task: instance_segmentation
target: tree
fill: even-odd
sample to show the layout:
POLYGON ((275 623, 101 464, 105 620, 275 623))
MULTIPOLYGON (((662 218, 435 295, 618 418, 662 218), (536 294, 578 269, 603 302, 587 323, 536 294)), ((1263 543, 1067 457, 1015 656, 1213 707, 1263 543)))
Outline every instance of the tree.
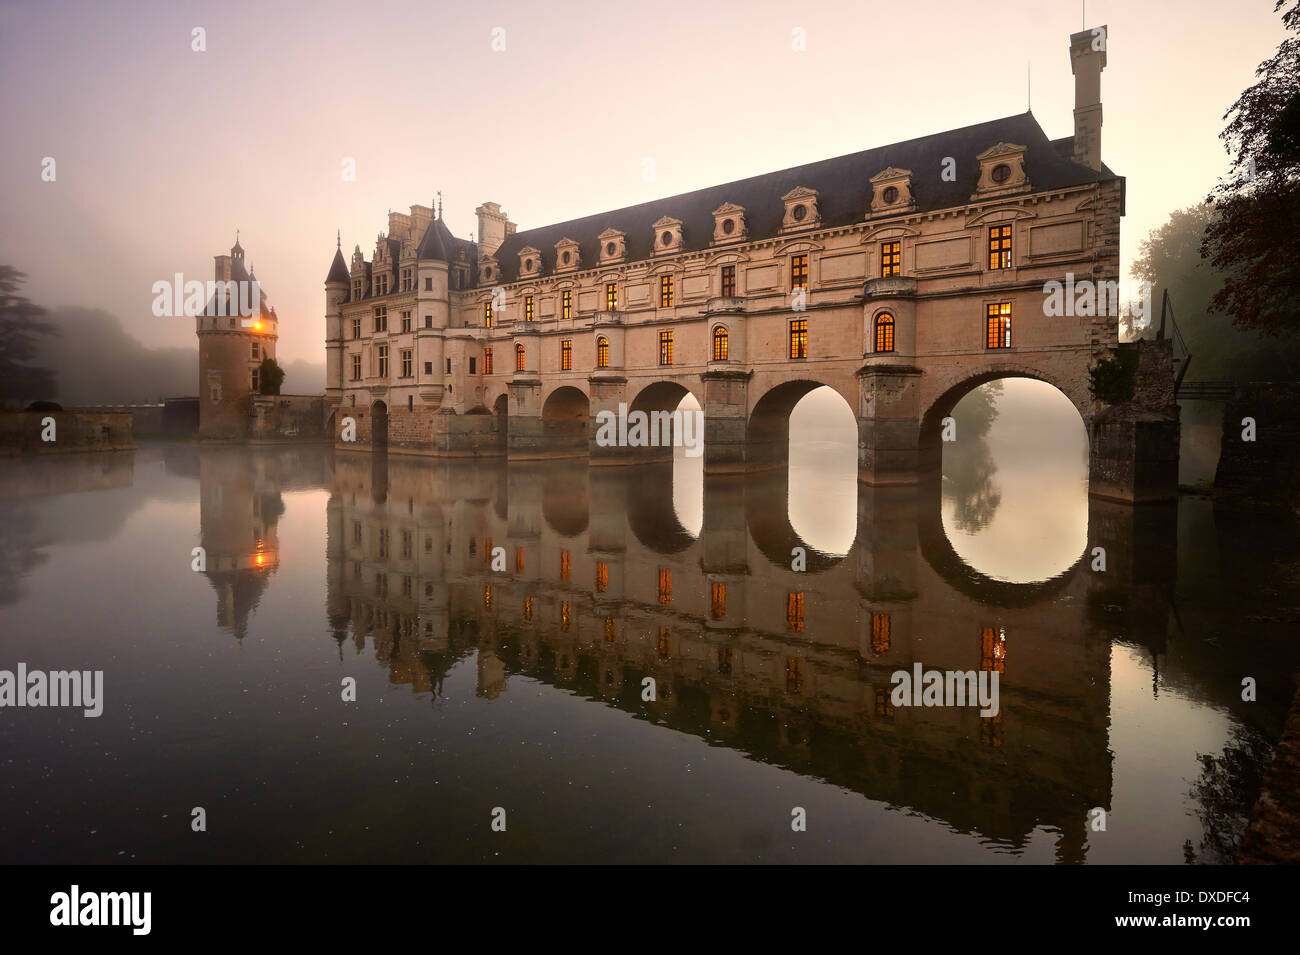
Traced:
MULTIPOLYGON (((1170 292, 1176 322, 1192 358, 1188 376, 1193 379, 1227 379, 1239 381, 1294 378, 1300 366, 1300 337, 1279 331, 1280 340, 1265 337, 1260 331, 1246 328, 1214 310, 1213 303, 1224 287, 1226 275, 1200 255, 1201 245, 1216 219, 1215 208, 1207 204, 1198 204, 1172 213, 1167 222, 1147 235, 1133 264, 1134 277, 1152 286, 1152 314, 1144 328, 1132 328, 1138 337, 1154 338, 1160 323, 1159 310, 1163 292, 1170 292)), ((1122 325, 1131 328, 1131 316, 1121 316, 1122 325)))
POLYGON ((38 320, 46 311, 17 293, 26 276, 11 266, 0 266, 0 405, 52 398, 58 393, 54 377, 49 369, 29 364, 37 351, 37 335, 58 334, 52 325, 38 320))
MULTIPOLYGON (((1283 24, 1291 33, 1274 54, 1256 69, 1257 80, 1223 116, 1228 122, 1220 136, 1231 158, 1231 173, 1208 197, 1215 214, 1206 231, 1201 253, 1224 275, 1224 283, 1212 298, 1212 309, 1232 316, 1235 324, 1271 335, 1300 332, 1300 231, 1295 227, 1300 218, 1300 0, 1292 0, 1292 7, 1282 15, 1283 24)), ((1288 0, 1276 0, 1275 10, 1281 10, 1288 0)))
POLYGON ((268 357, 263 359, 259 367, 259 394, 264 395, 279 395, 285 376, 285 372, 273 358, 268 357))

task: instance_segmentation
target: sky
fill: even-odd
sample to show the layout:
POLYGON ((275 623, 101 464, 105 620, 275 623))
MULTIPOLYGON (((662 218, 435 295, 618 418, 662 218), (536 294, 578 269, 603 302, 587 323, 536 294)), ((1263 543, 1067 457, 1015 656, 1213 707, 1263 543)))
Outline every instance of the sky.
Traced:
MULTIPOLYGON (((1079 0, 1002 0, 993 7, 960 0, 889 5, 847 2, 740 0, 577 3, 436 2, 330 3, 0 1, 0 261, 28 274, 27 295, 44 306, 104 307, 150 346, 194 345, 192 320, 152 316, 153 284, 181 272, 187 280, 212 278, 212 259, 239 239, 280 319, 280 360, 323 361, 323 282, 341 229, 345 253, 358 243, 369 259, 390 209, 405 212, 442 192, 445 221, 467 239, 477 228, 474 209, 484 201, 500 202, 520 230, 1022 112, 1031 72, 1033 113, 1052 139, 1072 134, 1073 87, 1067 37, 1085 24, 1079 0), (55 181, 41 181, 44 158, 55 158, 55 181), (341 176, 344 158, 356 160, 356 182, 341 176), (495 28, 504 30, 504 51, 492 50, 495 28), (795 28, 802 29, 807 49, 794 50, 795 28), (191 49, 199 26, 207 49, 191 49)), ((1228 164, 1220 140, 1223 115, 1285 35, 1271 0, 1087 0, 1086 26, 1108 25, 1108 66, 1102 78, 1103 160, 1129 181, 1121 245, 1126 271, 1143 237, 1173 211, 1203 199, 1228 164)))

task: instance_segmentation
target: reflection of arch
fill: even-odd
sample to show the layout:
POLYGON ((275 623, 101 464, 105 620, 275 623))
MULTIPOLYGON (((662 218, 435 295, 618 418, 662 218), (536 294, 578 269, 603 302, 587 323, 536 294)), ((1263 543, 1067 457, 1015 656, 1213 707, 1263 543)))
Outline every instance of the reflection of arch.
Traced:
POLYGON ((373 403, 371 409, 372 414, 371 435, 372 446, 376 449, 386 448, 388 444, 389 429, 388 410, 385 401, 379 400, 373 403))
MULTIPOLYGON (((748 418, 746 458, 751 469, 774 467, 784 468, 788 466, 790 415, 796 405, 810 392, 824 386, 823 382, 807 380, 794 380, 778 384, 763 395, 755 405, 748 418)), ((845 404, 852 411, 853 404, 846 400, 845 404)), ((832 387, 843 399, 843 394, 832 387)))
MULTIPOLYGON (((802 547, 806 554, 807 572, 816 573, 829 569, 844 560, 847 555, 836 556, 823 553, 805 542, 789 521, 789 470, 779 470, 746 475, 744 494, 746 527, 757 549, 776 566, 790 568, 793 560, 792 549, 802 547)), ((849 553, 854 552, 851 544, 849 553)))
POLYGON ((629 525, 639 542, 651 551, 661 554, 679 553, 695 542, 695 538, 681 525, 674 506, 673 465, 672 461, 659 461, 637 467, 628 474, 627 511, 629 525))
POLYGON ((548 451, 578 452, 587 451, 590 413, 588 398, 580 389, 570 386, 561 386, 550 393, 543 404, 542 413, 543 433, 548 451))
POLYGON ((927 480, 920 487, 918 533, 921 553, 931 568, 955 590, 983 604, 1001 607, 1027 607, 1049 599, 1065 588, 1079 571, 1087 556, 1087 543, 1080 556, 1072 565, 1057 576, 1044 581, 1021 583, 999 580, 974 569, 957 554, 944 530, 942 518, 942 486, 940 480, 927 480))
POLYGON ((547 524, 558 534, 565 537, 575 537, 585 532, 588 526, 589 504, 588 473, 585 463, 579 461, 560 464, 548 464, 540 475, 542 490, 542 515, 547 524))
POLYGON ((950 386, 935 399, 922 417, 918 439, 918 459, 921 475, 926 479, 938 477, 942 471, 942 432, 944 419, 951 415, 958 402, 977 387, 995 380, 1010 378, 1027 378, 1041 381, 1053 387, 1069 400, 1078 414, 1085 437, 1090 442, 1089 430, 1090 408, 1084 403, 1087 399, 1072 393, 1038 369, 996 365, 970 375, 950 386))

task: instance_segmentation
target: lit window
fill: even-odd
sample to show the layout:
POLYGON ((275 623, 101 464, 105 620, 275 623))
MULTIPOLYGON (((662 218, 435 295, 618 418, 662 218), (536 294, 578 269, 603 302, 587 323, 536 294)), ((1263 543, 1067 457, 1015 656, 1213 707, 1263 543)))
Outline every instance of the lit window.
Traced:
POLYGON ((521 372, 525 370, 525 350, 522 344, 515 345, 515 368, 517 372, 521 372))
POLYGON ((673 275, 662 275, 660 281, 660 308, 667 308, 673 306, 673 275))
POLYGON ((605 592, 608 587, 608 564, 604 561, 598 561, 596 564, 595 588, 597 592, 605 592))
POLYGON ((562 291, 561 296, 561 319, 570 319, 572 316, 572 291, 567 289, 562 291))
POLYGON ((794 359, 802 359, 807 357, 808 335, 806 318, 790 321, 789 358, 794 359))
POLYGON ((886 653, 890 649, 891 633, 891 622, 889 614, 872 613, 872 633, 871 642, 872 652, 878 655, 886 653))
POLYGON ((526 621, 532 621, 533 605, 533 597, 525 597, 523 603, 523 619, 526 621))
POLYGON ((792 257, 791 272, 791 290, 802 289, 808 289, 808 255, 804 253, 792 257))
POLYGON ((484 351, 484 374, 489 375, 493 374, 493 351, 491 347, 487 347, 484 351))
POLYGON ((568 631, 570 627, 571 617, 571 610, 569 601, 561 601, 561 630, 568 631))
POLYGON ((485 609, 491 609, 492 605, 493 594, 492 585, 485 585, 483 599, 485 609))
POLYGON ((534 298, 531 294, 525 297, 525 321, 534 321, 534 298))
POLYGON ((802 592, 787 594, 787 628, 793 632, 802 632, 804 628, 804 618, 805 596, 802 592))
POLYGON ((560 556, 560 578, 562 582, 569 582, 571 574, 571 558, 569 550, 562 550, 560 556))
POLYGON ((661 626, 658 633, 657 648, 657 653, 660 659, 666 659, 670 657, 671 653, 671 629, 665 626, 661 626))
POLYGON ((606 283, 605 290, 605 307, 607 311, 615 311, 617 307, 617 287, 616 283, 606 283))
POLYGON ((561 342, 561 370, 572 370, 572 339, 563 339, 561 342))
POLYGON ((987 308, 986 323, 986 344, 989 349, 1011 347, 1011 302, 1006 302, 989 304, 987 308))
POLYGON ((609 343, 606 337, 602 336, 597 339, 597 368, 609 368, 609 343))
POLYGON ((728 359, 728 333, 726 328, 722 326, 716 326, 713 332, 713 361, 723 361, 728 359))
POLYGON ((998 672, 1000 674, 1005 673, 1005 661, 1006 649, 1005 630, 1001 627, 982 627, 981 632, 981 670, 998 672))
POLYGON ((604 619, 603 629, 606 642, 614 642, 616 638, 616 626, 614 618, 608 617, 604 619))
POLYGON ((492 328, 493 312, 492 303, 490 299, 484 302, 484 327, 492 328))
POLYGON ((726 585, 723 583, 713 583, 711 586, 711 609, 713 617, 718 618, 723 618, 726 614, 726 585))
POLYGON ((892 314, 882 311, 875 320, 875 352, 893 352, 895 348, 894 341, 895 323, 892 314))
POLYGON ((667 568, 660 568, 658 574, 658 599, 661 604, 670 604, 672 597, 672 578, 671 569, 667 568))
POLYGON ((899 275, 901 271, 901 242, 897 240, 881 243, 881 277, 888 277, 899 275))
POLYGON ((524 547, 517 547, 515 555, 515 573, 523 573, 525 569, 525 561, 526 553, 524 547))
POLYGON ((727 265, 722 267, 721 272, 720 294, 724 297, 734 297, 736 294, 736 269, 734 265, 727 265))
POLYGON ((662 366, 668 366, 673 364, 673 335, 672 331, 661 331, 659 334, 659 364, 662 366))
POLYGON ((989 269, 995 270, 1011 268, 1012 244, 1012 226, 1008 224, 989 227, 989 269))

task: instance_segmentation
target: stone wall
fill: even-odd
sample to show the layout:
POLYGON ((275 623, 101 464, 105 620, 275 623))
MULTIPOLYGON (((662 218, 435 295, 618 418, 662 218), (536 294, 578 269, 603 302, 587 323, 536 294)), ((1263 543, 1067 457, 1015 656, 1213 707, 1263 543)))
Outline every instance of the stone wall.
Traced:
POLYGON ((1180 440, 1179 409, 1174 399, 1172 341, 1143 341, 1119 346, 1123 349, 1136 348, 1138 356, 1134 394, 1129 401, 1106 406, 1093 417, 1090 438, 1090 493, 1101 498, 1136 503, 1176 499, 1180 440))
POLYGON ((1220 458, 1214 484, 1216 490, 1266 503, 1273 502, 1300 509, 1300 383, 1254 383, 1240 387, 1225 407, 1220 458), (1246 417, 1254 420, 1254 441, 1243 440, 1246 417))
POLYGON ((248 435, 253 441, 322 440, 327 439, 325 417, 325 402, 323 396, 299 395, 261 395, 252 397, 253 412, 248 435))
POLYGON ((0 454, 77 452, 84 451, 128 450, 135 448, 131 413, 113 412, 43 411, 0 412, 0 454), (54 441, 42 441, 47 417, 54 420, 54 441))

